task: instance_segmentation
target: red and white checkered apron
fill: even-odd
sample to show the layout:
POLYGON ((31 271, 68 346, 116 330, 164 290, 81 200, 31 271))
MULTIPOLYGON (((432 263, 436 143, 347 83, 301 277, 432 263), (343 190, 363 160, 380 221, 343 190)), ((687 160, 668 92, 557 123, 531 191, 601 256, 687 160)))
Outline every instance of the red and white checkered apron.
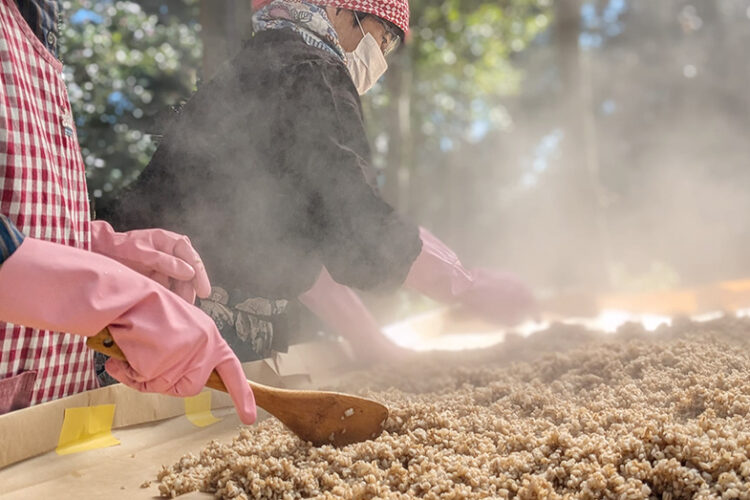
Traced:
MULTIPOLYGON (((0 212, 9 217, 26 236, 88 250, 90 244, 88 200, 84 166, 80 152, 62 72, 62 63, 51 55, 32 31, 19 12, 14 0, 0 0, 0 212)), ((98 387, 92 351, 86 348, 84 337, 37 330, 0 322, 0 380, 30 370, 38 371, 31 402, 36 404, 98 387)))

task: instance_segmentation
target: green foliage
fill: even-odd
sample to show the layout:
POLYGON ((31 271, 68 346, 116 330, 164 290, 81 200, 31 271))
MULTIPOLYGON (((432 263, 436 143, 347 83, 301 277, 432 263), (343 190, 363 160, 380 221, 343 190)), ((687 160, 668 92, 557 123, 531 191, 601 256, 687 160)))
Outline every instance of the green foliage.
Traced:
POLYGON ((199 35, 200 26, 190 19, 197 19, 197 3, 193 0, 179 0, 181 18, 161 12, 147 12, 138 3, 127 1, 66 0, 62 3, 65 20, 61 35, 61 55, 65 64, 65 74, 87 172, 89 188, 92 198, 106 199, 137 176, 150 159, 155 148, 150 134, 154 125, 153 117, 188 97, 194 91, 202 50, 199 35))

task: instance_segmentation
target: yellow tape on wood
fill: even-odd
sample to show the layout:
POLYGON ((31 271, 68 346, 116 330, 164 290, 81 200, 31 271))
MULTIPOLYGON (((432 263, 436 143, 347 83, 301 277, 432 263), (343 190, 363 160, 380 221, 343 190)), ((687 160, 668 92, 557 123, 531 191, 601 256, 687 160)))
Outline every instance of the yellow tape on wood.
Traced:
POLYGON ((120 444, 119 440, 114 437, 111 432, 115 408, 115 404, 72 408, 66 409, 56 451, 60 456, 90 450, 108 447, 120 444))
POLYGON ((220 419, 216 418, 211 412, 211 391, 205 391, 196 396, 185 398, 185 410, 188 420, 195 425, 199 427, 205 427, 220 421, 220 419))

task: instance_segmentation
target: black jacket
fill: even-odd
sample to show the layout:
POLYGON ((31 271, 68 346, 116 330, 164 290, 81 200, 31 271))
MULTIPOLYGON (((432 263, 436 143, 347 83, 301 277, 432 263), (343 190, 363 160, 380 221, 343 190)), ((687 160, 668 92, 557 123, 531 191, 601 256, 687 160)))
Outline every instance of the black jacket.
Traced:
POLYGON ((370 165, 371 153, 365 132, 359 97, 344 64, 334 56, 305 44, 299 36, 288 30, 260 32, 185 104, 141 176, 99 217, 110 221, 118 231, 156 226, 188 235, 204 259, 213 283, 228 289, 240 289, 255 297, 292 298, 310 288, 324 264, 337 282, 364 290, 401 285, 421 248, 417 227, 399 217, 378 195, 370 165))

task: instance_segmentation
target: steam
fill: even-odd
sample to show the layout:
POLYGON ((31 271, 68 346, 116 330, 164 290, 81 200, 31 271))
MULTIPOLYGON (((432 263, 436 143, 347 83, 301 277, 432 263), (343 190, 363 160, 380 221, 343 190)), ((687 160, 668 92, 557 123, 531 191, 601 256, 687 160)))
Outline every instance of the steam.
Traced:
POLYGON ((565 56, 560 47, 542 43, 531 46, 517 63, 526 70, 523 94, 509 103, 515 127, 490 139, 495 146, 466 147, 452 160, 473 166, 462 171, 488 180, 486 186, 475 182, 474 198, 453 206, 464 224, 435 230, 456 246, 464 261, 513 269, 541 288, 641 289, 701 283, 750 275, 750 170, 746 167, 750 153, 746 59, 743 50, 750 38, 747 1, 706 2, 629 0, 625 2, 583 2, 602 16, 596 28, 589 29, 584 22, 577 55, 579 74, 571 80, 576 85, 567 88, 560 76, 565 56), (615 3, 623 7, 616 18, 605 14, 615 3), (580 123, 591 118, 594 132, 587 135, 580 123), (592 176, 588 156, 593 154, 595 170, 592 176), (493 177, 507 180, 504 184, 492 183, 493 177))

